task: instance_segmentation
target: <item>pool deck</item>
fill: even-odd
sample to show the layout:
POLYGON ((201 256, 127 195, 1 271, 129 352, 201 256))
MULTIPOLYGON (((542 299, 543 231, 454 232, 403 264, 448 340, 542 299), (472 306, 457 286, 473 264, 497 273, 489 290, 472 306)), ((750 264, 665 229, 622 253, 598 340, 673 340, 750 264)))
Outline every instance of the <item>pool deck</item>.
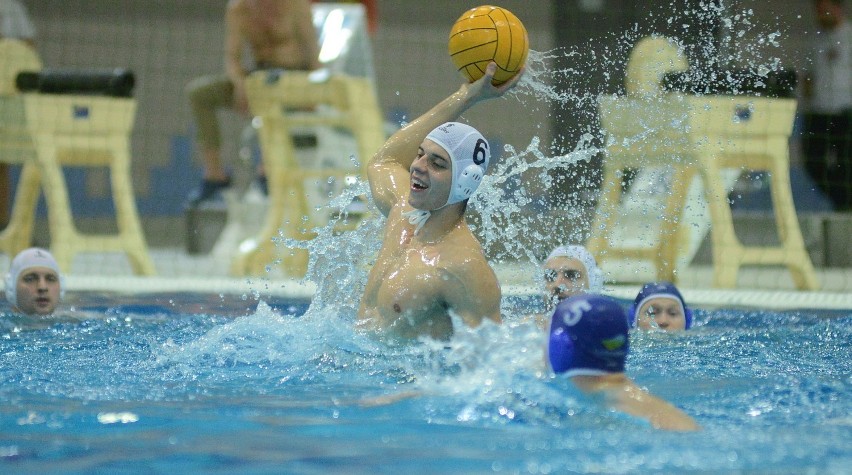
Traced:
MULTIPOLYGON (((297 298, 310 298, 314 290, 314 285, 285 277, 279 270, 274 270, 266 277, 232 277, 228 273, 229 260, 211 255, 191 255, 181 248, 157 248, 150 251, 159 275, 152 277, 134 276, 126 258, 122 254, 90 253, 76 255, 72 265, 73 273, 67 275, 68 291, 109 291, 121 293, 195 292, 235 295, 257 292, 261 294, 297 298)), ((711 306, 728 306, 782 309, 808 308, 823 309, 852 309, 852 268, 823 268, 816 271, 822 287, 820 291, 796 291, 786 268, 743 268, 740 273, 740 289, 713 289, 712 284, 713 271, 711 266, 691 266, 680 273, 679 286, 688 302, 694 305, 711 306)), ((505 295, 528 295, 538 293, 537 284, 531 277, 536 275, 535 266, 529 263, 516 263, 495 266, 505 295)), ((619 298, 632 299, 640 287, 640 283, 622 283, 626 276, 616 276, 621 282, 605 285, 605 293, 619 298)), ((8 257, 0 253, 0 268, 8 269, 8 257)))

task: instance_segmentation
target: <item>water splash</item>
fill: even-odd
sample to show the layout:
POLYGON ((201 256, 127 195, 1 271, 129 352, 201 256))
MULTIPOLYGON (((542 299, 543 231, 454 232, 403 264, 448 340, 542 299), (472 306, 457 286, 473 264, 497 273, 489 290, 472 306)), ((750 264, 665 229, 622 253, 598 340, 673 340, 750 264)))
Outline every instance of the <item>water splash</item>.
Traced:
MULTIPOLYGON (((280 380, 305 378, 317 368, 354 368, 366 374, 377 370, 381 384, 391 381, 416 382, 417 388, 427 393, 463 395, 475 407, 496 405, 507 410, 487 411, 504 417, 511 413, 533 417, 534 409, 519 409, 518 401, 552 401, 552 386, 542 382, 539 371, 541 346, 539 331, 521 326, 485 324, 475 330, 459 325, 451 342, 426 341, 419 345, 398 345, 353 331, 355 317, 371 263, 380 249, 385 220, 372 205, 367 182, 357 180, 318 212, 334 216, 327 224, 312 228, 313 239, 299 240, 282 236, 275 240, 282 252, 304 248, 311 255, 305 280, 316 285, 316 293, 306 314, 298 318, 276 315, 263 306, 253 315, 214 330, 189 345, 165 349, 161 363, 168 366, 278 365, 287 368, 280 380), (357 217, 350 213, 352 202, 366 196, 367 213, 357 217), (356 364, 349 356, 359 354, 356 364), (516 397, 526 392, 534 396, 516 397)), ((662 24, 655 18, 646 25, 637 24, 625 31, 606 35, 579 47, 530 52, 524 78, 508 97, 542 113, 537 129, 552 129, 552 142, 534 135, 523 150, 509 144, 470 202, 468 218, 492 263, 528 261, 537 266, 553 245, 583 241, 588 234, 599 181, 599 161, 606 138, 598 123, 597 108, 601 96, 626 91, 620 77, 631 48, 644 36, 660 33, 648 24, 662 24)), ((735 65, 764 80, 782 64, 772 53, 785 34, 775 28, 766 33, 751 11, 723 1, 703 2, 689 9, 673 4, 663 24, 676 46, 687 54, 690 68, 683 78, 686 82, 716 84, 706 90, 694 88, 693 93, 713 93, 721 82, 732 93, 746 92, 740 76, 724 72, 735 65), (712 26, 695 32, 695 25, 712 26)), ((653 122, 627 141, 649 140, 653 122)), ((508 321, 519 318, 525 310, 503 306, 508 321)), ((650 100, 644 113, 651 118, 662 105, 650 100)), ((460 418, 471 417, 470 406, 459 410, 460 418)), ((678 128, 684 125, 670 121, 665 126, 678 128)))

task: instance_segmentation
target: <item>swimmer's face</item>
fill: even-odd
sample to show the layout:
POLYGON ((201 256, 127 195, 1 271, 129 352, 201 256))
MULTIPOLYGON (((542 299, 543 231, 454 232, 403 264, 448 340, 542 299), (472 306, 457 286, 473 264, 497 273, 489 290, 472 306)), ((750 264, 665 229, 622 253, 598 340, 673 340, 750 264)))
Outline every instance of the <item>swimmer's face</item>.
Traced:
POLYGON ((435 210, 445 205, 448 201, 452 179, 452 163, 448 153, 440 146, 430 140, 424 140, 419 149, 416 157, 410 167, 410 185, 409 204, 416 209, 427 210, 435 210))
POLYGON ((19 275, 16 286, 17 298, 17 310, 28 315, 47 315, 52 314, 59 303, 60 291, 60 278, 54 270, 43 267, 33 267, 27 269, 19 275))
POLYGON ((546 292, 548 300, 555 300, 560 301, 572 296, 586 292, 589 288, 588 274, 583 263, 576 259, 563 256, 557 256, 546 261, 543 267, 546 292))
POLYGON ((667 297, 661 297, 648 300, 640 309, 638 316, 638 325, 640 329, 647 330, 658 328, 667 331, 672 331, 685 330, 686 320, 682 307, 678 301, 667 297))

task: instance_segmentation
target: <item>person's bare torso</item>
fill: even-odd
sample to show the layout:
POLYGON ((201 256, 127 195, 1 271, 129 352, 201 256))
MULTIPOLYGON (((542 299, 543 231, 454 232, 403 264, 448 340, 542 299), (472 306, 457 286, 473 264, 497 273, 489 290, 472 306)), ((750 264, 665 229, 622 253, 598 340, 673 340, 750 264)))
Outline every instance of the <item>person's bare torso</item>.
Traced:
POLYGON ((359 313, 359 321, 365 328, 388 331, 397 336, 408 338, 427 336, 439 339, 450 338, 453 328, 443 291, 446 285, 453 285, 452 270, 460 255, 481 254, 477 246, 472 249, 470 239, 475 243, 475 239, 465 233, 466 227, 455 229, 438 242, 425 244, 414 238, 412 226, 399 216, 399 210, 395 209, 389 218, 382 249, 370 273, 359 313))
POLYGON ((285 0, 235 0, 231 7, 240 35, 249 45, 257 65, 281 67, 287 69, 309 69, 312 59, 303 57, 305 49, 300 43, 298 31, 300 18, 295 15, 289 2, 285 0))

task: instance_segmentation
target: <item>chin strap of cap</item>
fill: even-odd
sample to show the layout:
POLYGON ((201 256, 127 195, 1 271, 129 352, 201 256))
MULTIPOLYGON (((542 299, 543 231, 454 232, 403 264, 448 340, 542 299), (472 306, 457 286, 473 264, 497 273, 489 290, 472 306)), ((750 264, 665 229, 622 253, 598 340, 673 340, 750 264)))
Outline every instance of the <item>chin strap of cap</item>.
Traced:
POLYGON ((414 235, 417 235, 431 215, 431 211, 427 210, 413 209, 413 210, 402 213, 402 216, 407 218, 410 224, 415 225, 414 235))

